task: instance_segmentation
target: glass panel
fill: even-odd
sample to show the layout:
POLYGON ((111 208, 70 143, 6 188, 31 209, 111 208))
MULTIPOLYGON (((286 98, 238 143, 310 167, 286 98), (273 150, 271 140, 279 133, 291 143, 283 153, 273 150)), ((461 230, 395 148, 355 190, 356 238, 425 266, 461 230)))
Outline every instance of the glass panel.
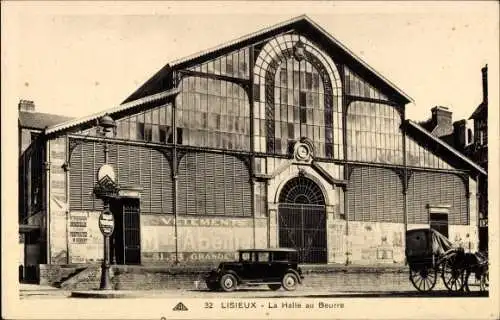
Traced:
POLYGON ((359 147, 358 152, 350 155, 350 160, 365 161, 385 162, 397 164, 402 164, 402 159, 395 157, 396 141, 401 139, 401 135, 399 131, 400 119, 397 113, 393 112, 392 107, 387 105, 374 103, 358 102, 353 102, 348 109, 347 122, 348 134, 346 143, 349 145, 355 145, 359 147), (372 151, 367 149, 372 147, 377 146, 376 156, 372 155, 372 151), (350 135, 351 132, 355 133, 355 136, 350 135))

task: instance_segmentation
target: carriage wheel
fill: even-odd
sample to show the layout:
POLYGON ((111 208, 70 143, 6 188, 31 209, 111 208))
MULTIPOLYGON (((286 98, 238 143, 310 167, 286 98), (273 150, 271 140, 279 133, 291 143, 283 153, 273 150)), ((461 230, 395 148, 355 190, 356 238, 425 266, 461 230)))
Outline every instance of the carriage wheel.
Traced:
POLYGON ((417 290, 421 292, 428 292, 432 290, 436 283, 437 275, 437 270, 431 267, 422 266, 417 269, 410 268, 410 279, 412 283, 417 290))
POLYGON ((457 255, 453 255, 446 259, 443 263, 442 278, 446 288, 450 291, 460 291, 463 289, 465 282, 465 270, 459 264, 457 260, 457 255))

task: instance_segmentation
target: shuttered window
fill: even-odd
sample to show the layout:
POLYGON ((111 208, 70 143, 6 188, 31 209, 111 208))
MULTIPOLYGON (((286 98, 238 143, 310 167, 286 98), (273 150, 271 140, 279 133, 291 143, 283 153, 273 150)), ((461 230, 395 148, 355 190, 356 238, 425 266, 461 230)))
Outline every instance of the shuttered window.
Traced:
POLYGON ((469 223, 466 192, 465 186, 461 178, 455 174, 447 173, 432 172, 414 171, 410 179, 407 198, 408 210, 408 223, 420 223, 425 224, 429 223, 429 211, 428 206, 439 205, 451 205, 448 219, 448 223, 454 225, 465 225, 469 223))
POLYGON ((249 172, 245 164, 239 159, 229 154, 201 153, 190 153, 184 156, 179 164, 178 187, 178 209, 180 214, 218 215, 241 216, 251 216, 251 193, 249 172))
POLYGON ((364 221, 403 223, 404 217, 402 185, 399 177, 393 170, 374 167, 357 167, 354 168, 349 181, 348 196, 349 220, 364 221))
MULTIPOLYGON (((118 184, 122 186, 133 185, 142 187, 141 198, 141 212, 148 213, 173 213, 173 187, 170 165, 163 154, 156 150, 138 146, 108 144, 108 163, 114 166, 118 184)), ((72 152, 70 171, 70 205, 72 210, 102 210, 102 201, 94 197, 93 190, 96 183, 98 170, 105 163, 103 143, 83 142, 72 152)))

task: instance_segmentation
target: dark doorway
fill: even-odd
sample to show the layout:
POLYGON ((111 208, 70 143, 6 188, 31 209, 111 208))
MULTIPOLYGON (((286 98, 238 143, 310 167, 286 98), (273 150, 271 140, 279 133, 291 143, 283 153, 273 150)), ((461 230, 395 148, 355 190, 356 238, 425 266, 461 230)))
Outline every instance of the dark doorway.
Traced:
POLYGON ((112 238, 111 251, 112 260, 117 264, 135 265, 141 263, 140 236, 140 203, 139 199, 131 198, 123 198, 115 200, 111 204, 111 209, 115 218, 115 227, 112 238))
POLYGON ((326 215, 325 203, 322 191, 313 181, 304 177, 298 177, 289 181, 283 188, 280 195, 280 201, 278 209, 279 247, 285 247, 294 248, 299 251, 299 263, 327 263, 326 215))
POLYGON ((432 213, 431 211, 430 218, 430 227, 443 235, 448 238, 448 214, 444 213, 432 213))

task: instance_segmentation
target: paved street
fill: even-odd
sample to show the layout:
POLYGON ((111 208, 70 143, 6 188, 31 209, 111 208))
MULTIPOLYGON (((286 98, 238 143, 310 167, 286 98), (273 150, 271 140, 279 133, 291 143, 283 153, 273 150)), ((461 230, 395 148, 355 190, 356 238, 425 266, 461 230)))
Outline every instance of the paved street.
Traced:
MULTIPOLYGON (((478 292, 478 288, 471 286, 472 293, 451 293, 446 290, 439 279, 433 291, 429 293, 421 293, 416 290, 407 279, 406 274, 400 274, 404 281, 398 282, 388 282, 380 286, 381 281, 374 282, 364 281, 362 276, 358 282, 346 283, 339 281, 340 275, 310 275, 303 285, 299 286, 296 291, 289 292, 284 290, 272 291, 265 286, 251 287, 241 287, 237 291, 228 293, 224 292, 208 292, 202 283, 196 288, 195 283, 185 284, 185 288, 173 289, 124 291, 127 296, 141 298, 176 298, 180 297, 193 298, 234 298, 238 297, 245 298, 264 298, 299 297, 314 298, 343 297, 415 297, 421 296, 430 297, 463 296, 487 296, 482 292, 478 292)), ((29 285, 22 285, 20 299, 77 299, 70 297, 72 291, 67 291, 45 286, 29 285)))

